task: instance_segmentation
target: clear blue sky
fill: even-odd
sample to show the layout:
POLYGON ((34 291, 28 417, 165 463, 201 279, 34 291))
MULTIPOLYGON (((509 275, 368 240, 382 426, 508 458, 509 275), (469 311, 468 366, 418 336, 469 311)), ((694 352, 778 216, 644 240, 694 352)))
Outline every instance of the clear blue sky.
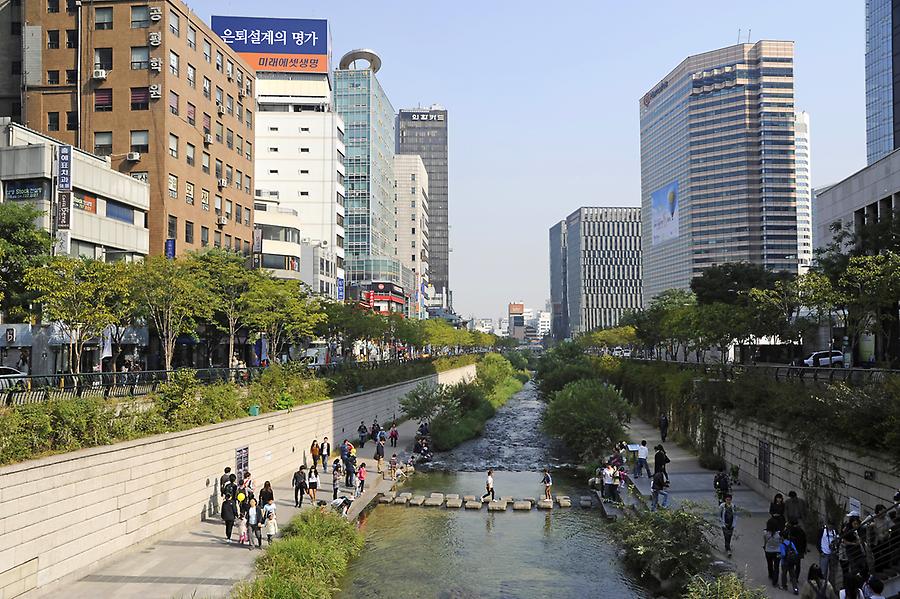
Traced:
POLYGON ((810 113, 814 186, 842 179, 865 164, 864 71, 864 0, 757 0, 737 3, 708 0, 683 2, 539 1, 397 1, 323 0, 304 2, 187 0, 194 10, 207 21, 211 14, 327 18, 331 23, 335 61, 350 48, 374 48, 384 60, 379 78, 396 109, 441 102, 450 112, 450 164, 451 280, 457 311, 466 316, 499 317, 510 300, 520 299, 538 309, 549 296, 547 228, 581 205, 640 205, 638 98, 686 56, 736 43, 740 28, 744 42, 750 28, 752 39, 784 39, 796 41, 796 106, 810 113))

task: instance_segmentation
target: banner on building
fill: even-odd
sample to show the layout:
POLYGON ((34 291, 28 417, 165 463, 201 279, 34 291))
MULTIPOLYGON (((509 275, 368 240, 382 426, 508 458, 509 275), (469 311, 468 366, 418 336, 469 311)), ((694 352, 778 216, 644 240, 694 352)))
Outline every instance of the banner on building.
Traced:
POLYGON ((678 184, 676 180, 657 190, 651 194, 652 244, 657 245, 677 238, 679 234, 678 184))
POLYGON ((329 73, 329 37, 327 21, 319 19, 266 18, 234 16, 214 16, 211 21, 212 30, 256 71, 267 71, 329 73))
POLYGON ((58 149, 57 169, 58 191, 72 192, 72 145, 60 145, 58 149))
POLYGON ((57 200, 57 222, 56 226, 57 230, 68 230, 71 225, 71 192, 59 192, 57 200))
POLYGON ((43 188, 43 183, 39 180, 15 180, 6 182, 5 199, 9 201, 42 199, 44 195, 43 188))

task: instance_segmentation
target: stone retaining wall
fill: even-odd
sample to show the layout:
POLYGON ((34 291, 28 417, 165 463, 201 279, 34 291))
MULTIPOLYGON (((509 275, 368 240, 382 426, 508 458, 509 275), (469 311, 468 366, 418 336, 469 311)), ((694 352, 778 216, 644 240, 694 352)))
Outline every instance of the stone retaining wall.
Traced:
POLYGON ((383 388, 287 410, 186 431, 68 453, 0 468, 0 562, 0 599, 36 596, 41 587, 76 576, 81 576, 107 558, 153 538, 171 528, 199 520, 218 509, 218 480, 225 466, 235 467, 236 449, 248 447, 250 469, 259 489, 264 480, 285 476, 306 460, 311 440, 328 436, 335 451, 343 438, 355 439, 360 420, 370 425, 374 417, 384 424, 400 414, 399 400, 421 381, 450 384, 475 377, 475 365, 471 365, 383 388))

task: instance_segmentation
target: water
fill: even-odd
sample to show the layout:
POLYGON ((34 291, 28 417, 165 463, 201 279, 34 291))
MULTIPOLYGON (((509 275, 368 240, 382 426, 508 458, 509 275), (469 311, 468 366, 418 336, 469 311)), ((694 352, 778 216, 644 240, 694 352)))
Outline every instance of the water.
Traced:
MULTIPOLYGON (((589 597, 621 599, 650 597, 624 572, 599 511, 576 508, 523 512, 494 512, 380 505, 363 517, 361 526, 366 535, 366 546, 345 577, 339 597, 373 599, 473 599, 580 598, 589 597)), ((483 436, 435 457, 428 472, 419 472, 403 487, 403 491, 452 493, 482 495, 486 468, 495 469, 495 490, 498 496, 537 497, 542 496, 541 472, 545 466, 553 468, 554 494, 567 494, 576 499, 587 491, 585 482, 566 466, 564 451, 540 432, 539 424, 544 406, 530 385, 508 402, 486 426, 483 436)))

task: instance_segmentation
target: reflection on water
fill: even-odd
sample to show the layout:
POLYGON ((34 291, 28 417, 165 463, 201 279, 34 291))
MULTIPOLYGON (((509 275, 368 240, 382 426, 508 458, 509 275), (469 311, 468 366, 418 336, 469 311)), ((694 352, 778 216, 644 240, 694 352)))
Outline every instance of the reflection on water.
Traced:
MULTIPOLYGON (((379 506, 370 512, 362 525, 367 538, 364 552, 352 563, 339 597, 401 599, 578 598, 593 597, 615 599, 648 597, 623 571, 598 510, 558 509, 551 512, 495 512, 395 506, 379 506)), ((416 474, 402 489, 423 494, 434 492, 481 495, 484 487, 484 469, 495 468, 495 488, 499 496, 538 497, 542 494, 541 471, 544 466, 560 463, 552 458, 558 450, 538 429, 543 405, 530 386, 508 403, 486 427, 485 435, 435 459, 442 470, 416 474), (449 471, 457 465, 462 472, 449 471)), ((585 483, 565 468, 554 472, 554 492, 577 497, 586 491, 585 483)))

